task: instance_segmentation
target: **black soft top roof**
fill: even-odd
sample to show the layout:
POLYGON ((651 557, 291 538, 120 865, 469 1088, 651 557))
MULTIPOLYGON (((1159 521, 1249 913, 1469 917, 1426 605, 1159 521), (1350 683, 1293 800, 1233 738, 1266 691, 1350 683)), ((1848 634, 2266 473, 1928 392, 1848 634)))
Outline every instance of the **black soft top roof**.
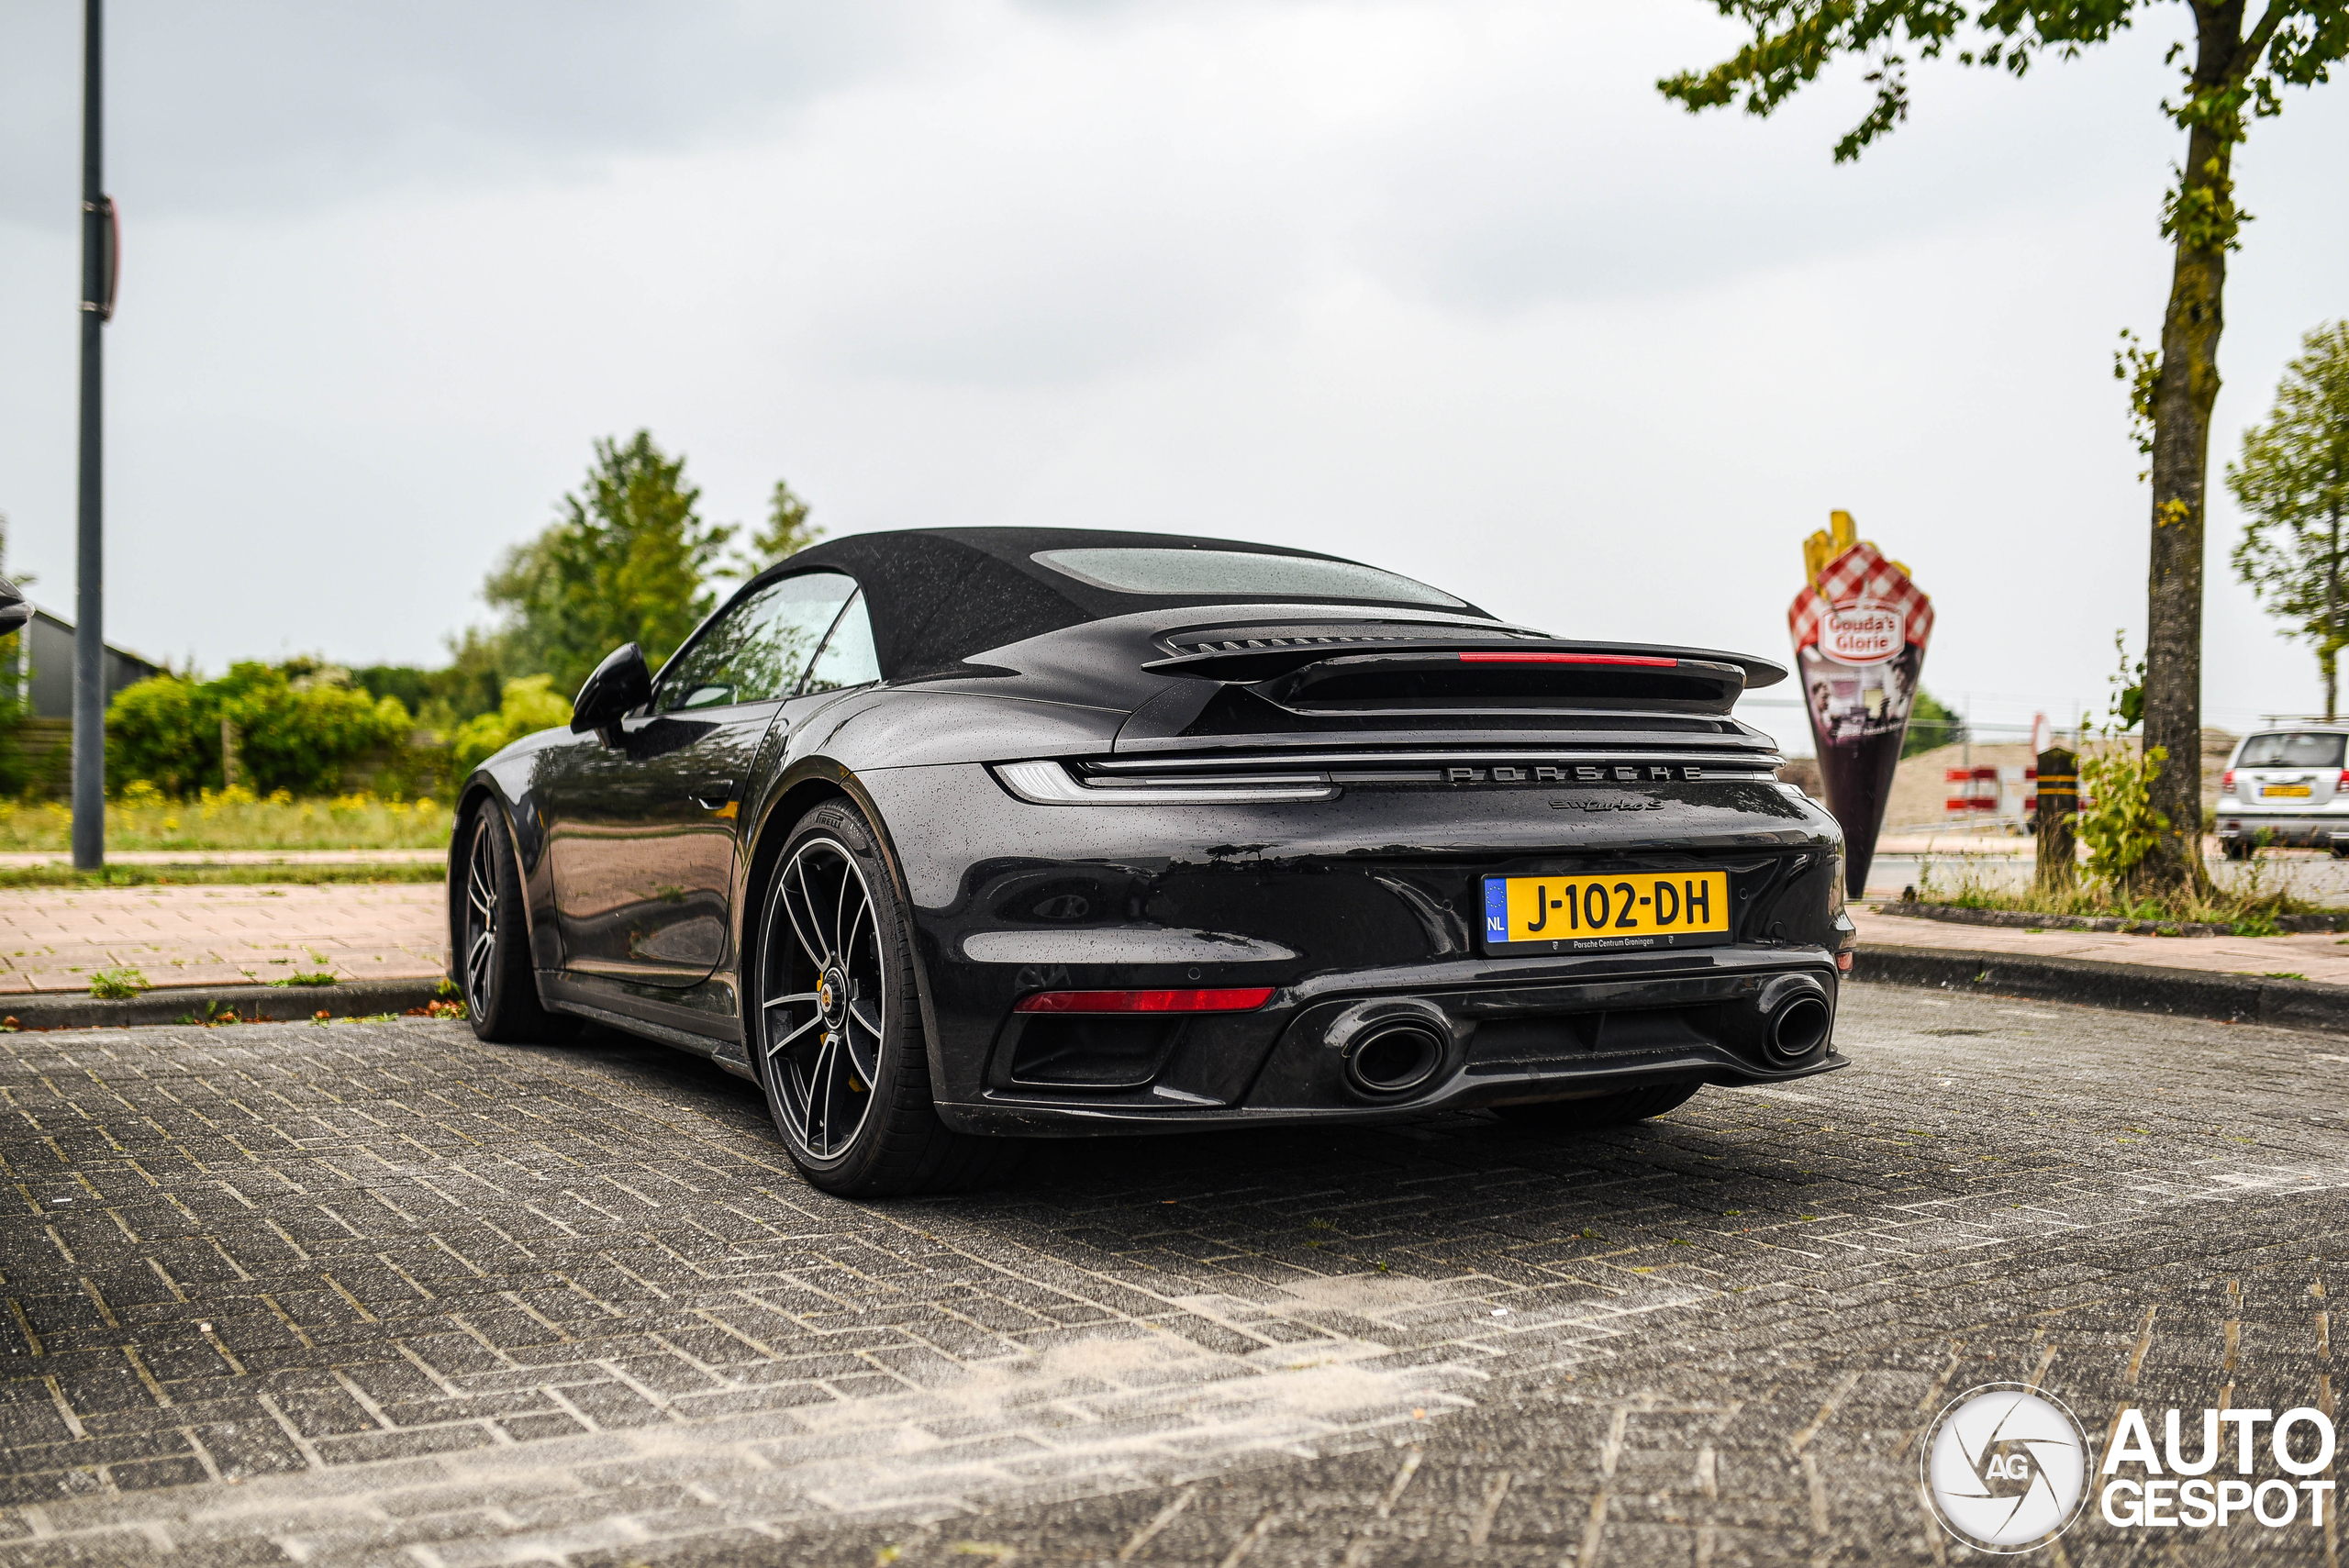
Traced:
MULTIPOLYGON (((818 568, 852 575, 865 593, 883 678, 896 681, 949 671, 977 652, 1085 622, 1156 607, 1270 602, 1311 602, 1293 594, 1152 595, 1101 589, 1032 561, 1036 551, 1087 548, 1137 548, 1227 550, 1331 561, 1345 560, 1314 551, 1220 539, 1114 530, 1021 528, 949 528, 858 534, 829 540, 795 554, 753 580, 756 584, 818 568)), ((1333 605, 1393 606, 1397 601, 1351 597, 1325 601, 1333 605)), ((1486 615, 1471 605, 1456 614, 1486 615)))

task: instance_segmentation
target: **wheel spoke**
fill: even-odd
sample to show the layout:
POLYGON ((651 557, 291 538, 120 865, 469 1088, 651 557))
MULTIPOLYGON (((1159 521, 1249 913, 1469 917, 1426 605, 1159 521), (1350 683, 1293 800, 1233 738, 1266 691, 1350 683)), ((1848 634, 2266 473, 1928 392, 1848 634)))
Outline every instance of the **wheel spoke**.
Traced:
POLYGON ((795 875, 798 877, 801 901, 808 906, 809 925, 813 923, 815 912, 811 895, 807 887, 804 868, 796 858, 784 882, 781 901, 801 948, 819 969, 827 963, 829 955, 818 950, 809 937, 790 897, 790 877, 795 875))
POLYGON ((813 991, 780 996, 768 1001, 764 1005, 766 1008, 770 1009, 798 1002, 816 1002, 818 998, 818 994, 813 991))
POLYGON ((836 898, 830 934, 836 944, 831 959, 844 968, 847 962, 849 951, 846 937, 852 933, 844 932, 841 922, 852 876, 844 872, 836 898))
POLYGON ((881 1038, 883 1031, 879 1023, 866 1017, 862 1008, 862 998, 850 1003, 848 1009, 849 1016, 877 1040, 881 1038))
POLYGON ((818 1147, 818 1153, 829 1154, 832 1151, 831 1130, 831 1116, 834 1077, 837 1064, 836 1037, 828 1036, 818 1054, 816 1070, 811 1075, 811 1099, 820 1112, 823 1135, 818 1147))
POLYGON ((872 1040, 866 1051, 860 1053, 857 1048, 857 1030, 852 1028, 841 1030, 841 1039, 853 1065, 867 1089, 871 1089, 877 1076, 879 1040, 878 1031, 872 1031, 872 1040))
POLYGON ((772 1042, 767 1048, 767 1055, 771 1061, 801 1036, 822 1022, 820 1012, 777 1040, 772 1042))
POLYGON ((866 924, 871 912, 871 899, 867 897, 860 902, 859 907, 843 940, 840 958, 844 969, 852 962, 857 930, 866 924))

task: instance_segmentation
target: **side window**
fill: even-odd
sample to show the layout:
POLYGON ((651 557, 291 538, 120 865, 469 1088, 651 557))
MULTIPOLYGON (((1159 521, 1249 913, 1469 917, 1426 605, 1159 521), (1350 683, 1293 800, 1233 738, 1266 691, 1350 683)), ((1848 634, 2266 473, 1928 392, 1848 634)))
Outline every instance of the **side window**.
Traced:
POLYGON ((880 681, 881 677, 870 619, 861 594, 848 605, 814 662, 806 688, 810 693, 837 690, 880 681))
POLYGON ((659 714, 777 699, 795 689, 812 652, 857 588, 853 580, 840 573, 814 572, 778 580, 730 607, 662 671, 651 707, 659 714))

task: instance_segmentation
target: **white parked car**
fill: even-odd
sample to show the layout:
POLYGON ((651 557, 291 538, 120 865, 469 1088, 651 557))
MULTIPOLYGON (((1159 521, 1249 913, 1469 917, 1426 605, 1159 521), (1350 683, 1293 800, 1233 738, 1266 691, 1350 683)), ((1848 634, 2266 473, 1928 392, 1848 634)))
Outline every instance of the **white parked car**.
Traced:
POLYGON ((2349 767, 2344 767, 2344 751, 2349 750, 2349 724, 2310 723, 2253 733, 2238 743, 2223 775, 2216 809, 2218 836, 2228 859, 2244 859, 2259 843, 2331 849, 2335 855, 2349 855, 2349 767))

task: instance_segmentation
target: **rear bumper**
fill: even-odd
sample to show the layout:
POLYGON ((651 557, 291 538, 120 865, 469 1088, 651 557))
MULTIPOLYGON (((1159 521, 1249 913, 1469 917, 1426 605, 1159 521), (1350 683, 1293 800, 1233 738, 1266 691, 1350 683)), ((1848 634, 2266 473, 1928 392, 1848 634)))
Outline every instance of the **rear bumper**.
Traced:
POLYGON ((2298 813, 2229 806, 2222 802, 2216 814, 2216 836, 2223 842, 2260 842, 2288 847, 2329 848, 2337 840, 2349 845, 2349 809, 2298 813))
POLYGON ((1384 1121, 1455 1108, 1591 1095, 1664 1082, 1766 1084, 1831 1069, 1839 957, 1854 937, 1838 905, 1841 835, 1831 817, 1767 780, 1636 781, 1569 786, 1523 776, 1494 785, 1351 787, 1337 800, 1248 806, 1046 806, 1012 798, 983 768, 879 769, 861 775, 888 823, 922 825, 892 840, 910 903, 934 1104, 948 1127, 979 1134, 1075 1136, 1235 1125, 1384 1121), (1718 945, 1487 954, 1482 948, 1485 875, 1725 872, 1731 940, 1718 945), (1269 987, 1272 1000, 1244 1014, 1075 1016, 1016 1012, 1020 998, 1038 990, 1269 987), (1804 1050, 1773 1055, 1767 1021, 1805 993, 1804 1050), (1360 1051, 1384 1031, 1403 1072, 1371 1072, 1360 1051))
POLYGON ((1091 1058, 1063 1040, 1037 1047, 1034 1018, 1013 1017, 998 1036, 980 1093, 938 1106, 942 1118, 960 1130, 999 1135, 1061 1136, 1189 1130, 1210 1127, 1374 1123, 1504 1104, 1579 1097, 1666 1083, 1742 1085, 1787 1082, 1849 1065, 1831 1040, 1839 988, 1834 952, 1739 946, 1655 955, 1635 966, 1612 954, 1593 961, 1475 960, 1314 978, 1281 991, 1253 1013, 1127 1025, 1129 1036, 1096 1035, 1091 1058), (1348 1062, 1367 1032, 1364 1022, 1425 1026, 1437 1059, 1425 1077, 1399 1094, 1368 1089, 1348 1062), (1815 1044, 1799 1052, 1773 1054, 1770 1018, 1797 993, 1815 998, 1825 1009, 1815 1044), (1056 1085, 1039 1077, 1115 1077, 1119 1062, 1128 1062, 1130 1084, 1056 1085))

